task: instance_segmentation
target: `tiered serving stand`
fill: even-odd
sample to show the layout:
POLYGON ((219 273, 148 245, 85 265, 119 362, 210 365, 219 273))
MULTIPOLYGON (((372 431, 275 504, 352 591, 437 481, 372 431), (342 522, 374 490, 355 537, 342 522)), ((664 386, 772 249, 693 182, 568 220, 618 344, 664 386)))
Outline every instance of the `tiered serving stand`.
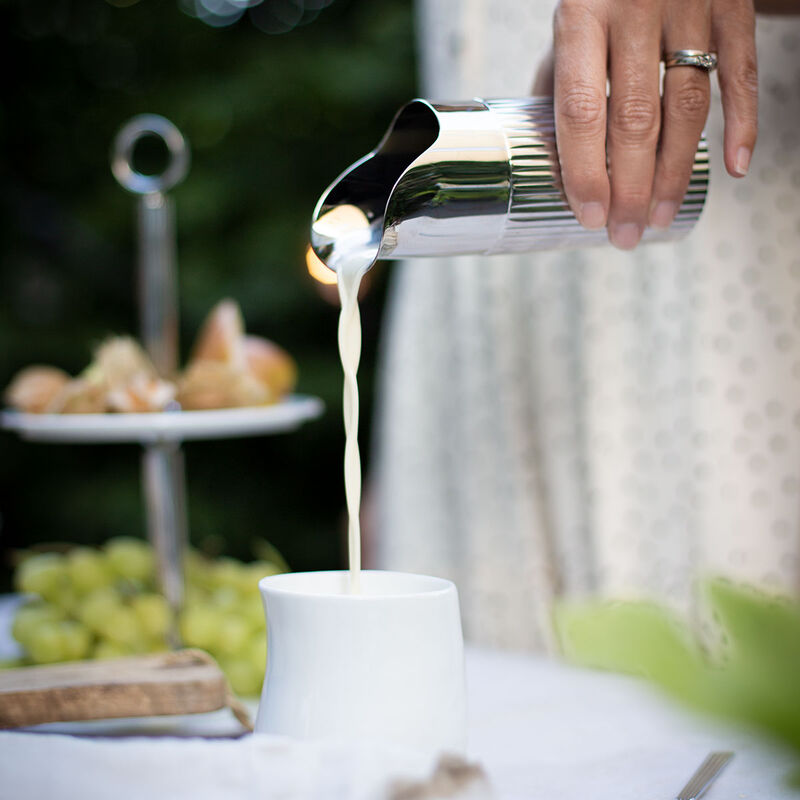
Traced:
MULTIPOLYGON (((142 472, 148 535, 156 552, 161 588, 174 613, 183 603, 183 552, 188 539, 182 442, 275 434, 294 430, 305 422, 320 416, 324 408, 321 399, 295 394, 272 406, 197 411, 169 410, 158 413, 89 414, 32 414, 10 411, 0 413, 0 425, 32 442, 85 444, 136 443, 143 445, 142 472)), ((138 220, 140 241, 139 264, 139 296, 141 339, 160 375, 173 375, 178 365, 178 320, 173 207, 165 193, 185 177, 189 163, 189 149, 182 135, 171 122, 157 115, 140 115, 131 120, 118 132, 112 153, 111 170, 122 187, 139 196, 138 220), (133 148, 143 136, 160 136, 170 152, 169 166, 159 175, 145 175, 132 169, 133 148)))

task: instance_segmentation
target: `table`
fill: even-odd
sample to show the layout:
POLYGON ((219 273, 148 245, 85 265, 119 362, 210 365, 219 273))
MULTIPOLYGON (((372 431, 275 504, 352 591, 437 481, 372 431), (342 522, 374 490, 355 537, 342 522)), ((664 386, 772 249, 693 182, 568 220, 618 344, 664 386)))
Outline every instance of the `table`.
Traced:
MULTIPOLYGON (((541 800, 669 800, 710 750, 733 749, 737 755, 708 794, 709 800, 788 800, 797 796, 782 781, 796 763, 791 754, 742 730, 706 721, 673 704, 645 684, 628 677, 581 670, 539 657, 468 648, 466 659, 469 711, 469 756, 483 764, 497 798, 541 800)), ((386 797, 383 788, 391 776, 423 777, 433 766, 429 758, 368 743, 358 746, 297 742, 266 736, 211 740, 185 737, 202 727, 223 736, 234 728, 226 711, 196 719, 160 720, 151 731, 162 735, 114 740, 101 735, 142 724, 137 722, 91 724, 80 738, 57 733, 0 732, 0 800, 57 798, 67 800, 163 798, 201 800, 295 800, 344 800, 386 797)))
POLYGON ((584 670, 534 657, 473 650, 467 656, 470 714, 470 752, 485 765, 499 797, 571 800, 667 800, 673 798, 708 752, 715 750, 734 750, 737 755, 706 796, 711 800, 786 800, 799 797, 784 785, 784 777, 797 763, 794 755, 754 736, 751 732, 717 724, 686 711, 644 683, 630 677, 584 670))

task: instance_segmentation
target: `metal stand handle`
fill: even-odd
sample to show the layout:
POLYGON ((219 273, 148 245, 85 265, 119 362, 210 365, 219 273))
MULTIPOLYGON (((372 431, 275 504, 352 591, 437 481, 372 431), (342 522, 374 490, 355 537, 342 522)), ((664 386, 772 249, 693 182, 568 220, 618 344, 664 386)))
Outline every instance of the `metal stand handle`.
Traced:
MULTIPOLYGON (((160 375, 169 376, 176 372, 178 364, 178 319, 174 219, 172 204, 165 192, 181 181, 188 171, 189 151, 183 136, 171 122, 157 115, 140 115, 132 119, 119 131, 113 146, 111 164, 113 174, 123 188, 140 196, 138 207, 139 253, 139 302, 141 337, 144 346, 160 375), (170 151, 170 163, 161 175, 146 175, 136 171, 131 164, 135 145, 143 136, 159 136, 170 151)), ((185 473, 183 455, 178 444, 165 442, 145 445, 142 462, 148 536, 155 550, 162 592, 176 615, 183 603, 183 552, 188 541, 188 526, 185 497, 185 473)))
MULTIPOLYGON (((142 458, 142 476, 145 498, 148 536, 157 555, 158 576, 162 591, 175 617, 182 607, 184 593, 183 570, 183 553, 188 541, 188 523, 185 500, 185 475, 183 454, 178 443, 165 442, 145 446, 142 458)), ((173 624, 172 645, 179 645, 177 631, 173 624)))

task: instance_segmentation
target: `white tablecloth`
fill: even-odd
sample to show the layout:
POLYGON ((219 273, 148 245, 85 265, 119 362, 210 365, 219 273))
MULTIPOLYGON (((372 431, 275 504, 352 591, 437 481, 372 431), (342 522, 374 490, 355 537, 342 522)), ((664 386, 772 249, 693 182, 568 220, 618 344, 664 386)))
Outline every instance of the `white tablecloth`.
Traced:
MULTIPOLYGON (((640 682, 620 676, 583 671, 535 657, 471 649, 467 653, 470 757, 484 765, 496 797, 550 800, 669 800, 710 750, 732 749, 737 755, 708 794, 709 800, 787 800, 796 796, 783 783, 793 764, 792 755, 743 731, 707 722, 677 707, 640 682)), ((119 730, 120 722, 82 729, 96 735, 78 737, 49 732, 0 732, 0 799, 137 800, 144 798, 207 800, 282 800, 380 798, 390 777, 422 777, 431 769, 431 759, 370 744, 358 747, 321 743, 299 743, 259 735, 232 740, 179 739, 166 734, 186 731, 184 720, 163 720, 160 737, 113 739, 95 734, 119 730)), ((191 724, 222 733, 233 725, 227 712, 216 712, 191 724)))

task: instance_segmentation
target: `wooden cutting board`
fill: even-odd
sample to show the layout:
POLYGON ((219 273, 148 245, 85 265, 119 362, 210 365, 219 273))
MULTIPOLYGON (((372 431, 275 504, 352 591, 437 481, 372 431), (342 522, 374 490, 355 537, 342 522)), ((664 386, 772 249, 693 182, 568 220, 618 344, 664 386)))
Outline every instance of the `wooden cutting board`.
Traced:
POLYGON ((24 727, 49 722, 55 722, 200 713, 229 707, 247 729, 253 730, 246 710, 231 693, 224 675, 217 663, 205 652, 197 650, 182 650, 173 652, 100 661, 75 662, 45 666, 35 666, 0 671, 0 728, 24 727))

